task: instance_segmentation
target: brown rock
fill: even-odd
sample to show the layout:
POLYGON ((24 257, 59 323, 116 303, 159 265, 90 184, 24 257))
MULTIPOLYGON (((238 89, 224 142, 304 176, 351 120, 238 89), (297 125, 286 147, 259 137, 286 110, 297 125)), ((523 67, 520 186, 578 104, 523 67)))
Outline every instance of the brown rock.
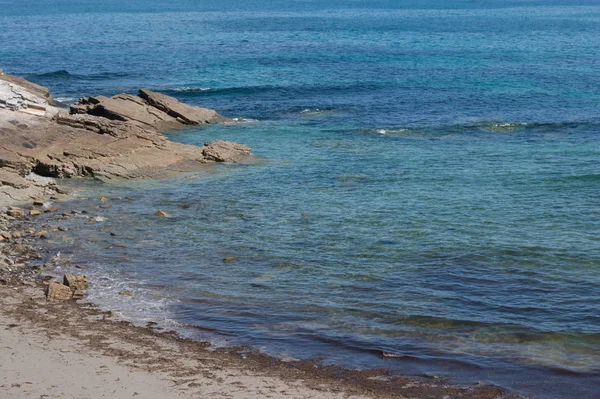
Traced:
POLYGON ((6 213, 9 216, 17 218, 22 218, 26 215, 25 214, 23 210, 17 207, 9 207, 6 213))
POLYGON ((22 234, 19 232, 13 232, 12 236, 16 239, 21 238, 22 234))
POLYGON ((44 230, 42 230, 34 234, 35 237, 46 238, 48 235, 48 231, 44 230))
POLYGON ((33 234, 35 233, 35 229, 33 228, 28 228, 24 231, 29 234, 33 234))
POLYGON ((87 279, 85 275, 81 275, 65 274, 63 278, 63 284, 69 287, 72 291, 83 290, 87 289, 88 287, 87 279))
POLYGON ((170 116, 164 112, 147 104, 144 100, 139 97, 127 94, 120 94, 101 101, 97 104, 93 105, 88 112, 89 114, 102 117, 113 120, 124 121, 135 121, 157 129, 161 131, 178 128, 182 125, 177 119, 170 116))
POLYGON ((133 296, 133 292, 129 290, 123 290, 121 291, 120 291, 116 294, 123 296, 133 296))
POLYGON ((171 217, 171 214, 170 214, 159 209, 159 210, 156 211, 155 215, 160 217, 164 217, 168 218, 171 217))
POLYGON ((43 211, 46 213, 50 213, 58 211, 58 208, 54 207, 50 207, 52 208, 48 208, 43 211))
POLYGON ((225 257, 223 260, 223 262, 228 263, 235 261, 237 259, 234 257, 225 257))
POLYGON ((41 215, 42 212, 41 211, 36 209, 33 209, 29 211, 29 215, 32 216, 37 216, 41 215))
POLYGON ((189 124, 193 125, 198 124, 203 124, 217 122, 222 122, 228 119, 220 116, 215 110, 199 107, 191 106, 187 104, 179 102, 177 99, 163 94, 144 89, 139 89, 139 96, 146 101, 149 105, 162 111, 185 124, 189 124))
POLYGON ((46 295, 48 299, 52 300, 56 300, 63 301, 69 300, 72 298, 73 294, 72 290, 68 287, 62 284, 52 281, 51 281, 48 286, 46 291, 46 295))
POLYGON ((218 162, 239 162, 249 157, 251 148, 247 146, 227 141, 215 141, 213 142, 205 143, 202 152, 206 159, 218 162))
POLYGON ((99 200, 103 202, 109 201, 109 199, 105 197, 100 197, 100 198, 99 200))
POLYGON ((0 232, 0 236, 7 240, 9 240, 13 237, 12 236, 10 232, 2 232, 1 234, 0 232))
POLYGON ((77 290, 73 292, 73 299, 76 300, 83 299, 85 294, 84 293, 82 290, 77 290))
POLYGON ((36 206, 43 206, 44 204, 43 200, 39 199, 34 199, 33 201, 33 205, 36 206))

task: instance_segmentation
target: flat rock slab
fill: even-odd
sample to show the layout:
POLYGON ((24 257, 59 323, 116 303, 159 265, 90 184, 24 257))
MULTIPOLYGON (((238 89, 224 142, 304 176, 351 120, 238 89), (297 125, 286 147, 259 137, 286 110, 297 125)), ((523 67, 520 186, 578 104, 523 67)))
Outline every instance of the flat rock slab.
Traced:
POLYGON ((125 94, 121 94, 105 100, 96 105, 93 109, 93 114, 111 119, 126 121, 136 121, 157 129, 160 131, 179 128, 181 124, 177 119, 160 110, 149 105, 140 98, 132 95, 125 94))
POLYGON ((139 89, 139 97, 145 100, 150 105, 162 111, 186 124, 203 124, 226 121, 227 119, 217 114, 215 110, 199 107, 192 106, 180 102, 175 98, 159 93, 144 89, 139 89))

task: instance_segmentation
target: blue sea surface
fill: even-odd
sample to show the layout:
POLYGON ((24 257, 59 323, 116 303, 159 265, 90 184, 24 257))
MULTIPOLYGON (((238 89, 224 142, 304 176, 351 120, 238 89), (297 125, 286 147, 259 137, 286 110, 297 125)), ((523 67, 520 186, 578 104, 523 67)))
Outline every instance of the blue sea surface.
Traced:
POLYGON ((93 283, 90 298, 135 320, 156 320, 193 338, 212 340, 215 345, 247 344, 278 357, 296 359, 323 357, 325 362, 360 368, 382 367, 411 375, 441 375, 457 382, 487 381, 536 398, 600 398, 600 1, 473 1, 359 0, 218 2, 199 1, 35 1, 0 3, 0 68, 49 87, 56 98, 68 104, 83 95, 133 93, 141 86, 162 92, 187 103, 217 109, 221 114, 254 121, 169 132, 170 140, 199 145, 219 138, 251 145, 256 158, 244 164, 224 165, 161 182, 70 183, 79 190, 68 206, 102 217, 94 224, 75 217, 60 223, 78 232, 77 239, 49 243, 84 268, 93 283), (173 215, 165 220, 153 216, 158 208, 173 215), (101 196, 111 197, 110 208, 99 208, 101 196), (133 290, 135 299, 115 294, 122 289, 133 290))

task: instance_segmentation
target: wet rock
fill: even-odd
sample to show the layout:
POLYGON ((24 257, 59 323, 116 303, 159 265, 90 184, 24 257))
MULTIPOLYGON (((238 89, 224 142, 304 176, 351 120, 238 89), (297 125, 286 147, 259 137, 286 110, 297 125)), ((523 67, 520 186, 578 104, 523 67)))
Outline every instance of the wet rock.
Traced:
POLYGON ((44 210, 45 213, 51 213, 59 211, 57 210, 59 209, 55 207, 51 207, 44 210))
POLYGON ((234 261, 237 259, 234 257, 225 257, 223 260, 224 263, 229 263, 234 261))
POLYGON ((157 210, 155 214, 156 216, 168 218, 171 217, 171 214, 168 213, 159 209, 160 210, 157 210))
POLYGON ((73 294, 72 298, 75 300, 79 300, 84 298, 85 294, 84 295, 84 291, 81 290, 77 290, 73 292, 73 294))
POLYGON ((43 200, 39 199, 34 199, 33 201, 33 205, 36 206, 43 206, 44 204, 43 200))
POLYGON ((7 211, 6 212, 7 215, 16 218, 23 218, 25 215, 24 211, 20 208, 16 207, 9 207, 7 211))
POLYGON ((133 292, 129 290, 122 290, 117 293, 117 294, 123 296, 133 296, 133 292))
POLYGON ((28 234, 33 235, 35 233, 35 229, 33 228, 28 228, 24 231, 28 234))
POLYGON ((202 152, 206 159, 217 162, 240 162, 249 157, 251 148, 241 144, 225 141, 215 141, 204 144, 202 152))
POLYGON ((29 215, 32 216, 37 216, 41 215, 42 212, 41 211, 36 209, 32 209, 31 211, 30 209, 29 215))
POLYGON ((64 301, 72 299, 73 294, 72 290, 68 286, 52 281, 48 285, 46 292, 46 297, 51 300, 55 300, 64 301))
POLYGON ((63 284, 69 287, 73 291, 81 290, 85 290, 88 288, 88 284, 87 279, 85 275, 81 275, 65 274, 63 278, 63 284))
POLYGON ((36 237, 43 238, 47 238, 49 234, 47 230, 42 230, 38 232, 33 234, 36 237))
POLYGON ((109 199, 105 197, 100 197, 99 200, 103 202, 109 201, 109 199))

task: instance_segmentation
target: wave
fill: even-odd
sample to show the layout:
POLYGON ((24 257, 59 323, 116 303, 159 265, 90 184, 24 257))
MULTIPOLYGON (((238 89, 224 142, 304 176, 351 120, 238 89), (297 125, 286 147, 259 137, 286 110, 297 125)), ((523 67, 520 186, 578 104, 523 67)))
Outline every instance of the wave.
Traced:
POLYGON ((27 74, 26 78, 34 80, 69 80, 92 81, 109 80, 129 77, 131 74, 120 72, 105 72, 94 74, 73 74, 64 69, 55 71, 43 73, 35 73, 27 74))
POLYGON ((192 97, 197 96, 230 95, 252 95, 268 93, 290 96, 295 96, 321 94, 326 94, 330 95, 336 92, 344 92, 348 91, 354 93, 369 90, 376 90, 385 86, 373 83, 359 83, 348 85, 318 85, 296 86, 263 85, 255 86, 239 86, 214 88, 196 87, 167 88, 160 91, 166 94, 170 94, 174 95, 181 94, 192 97))
POLYGON ((594 128, 600 130, 600 121, 575 121, 553 122, 487 122, 486 122, 418 127, 383 127, 367 128, 344 130, 336 129, 326 130, 330 132, 346 133, 353 132, 367 134, 374 134, 391 136, 398 135, 423 134, 430 134, 434 135, 439 134, 445 135, 449 134, 480 133, 527 133, 562 132, 575 129, 586 128, 594 128))

